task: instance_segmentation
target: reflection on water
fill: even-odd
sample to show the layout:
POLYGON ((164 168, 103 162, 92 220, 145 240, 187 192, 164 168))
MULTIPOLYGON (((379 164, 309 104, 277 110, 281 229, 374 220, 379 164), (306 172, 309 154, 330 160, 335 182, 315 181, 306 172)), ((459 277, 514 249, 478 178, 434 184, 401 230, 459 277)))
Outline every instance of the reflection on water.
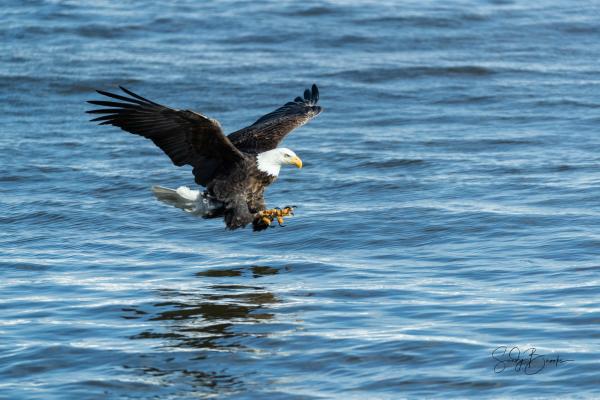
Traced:
MULTIPOLYGON (((159 289, 156 296, 162 300, 149 306, 125 308, 123 318, 144 320, 150 328, 130 337, 134 340, 149 340, 157 342, 152 347, 160 351, 148 356, 152 358, 150 365, 145 362, 136 368, 154 379, 158 378, 166 384, 172 384, 175 379, 180 385, 183 376, 191 379, 190 386, 200 391, 223 392, 241 390, 243 383, 239 376, 227 372, 227 365, 233 359, 238 359, 240 354, 251 354, 259 351, 250 344, 257 338, 266 337, 271 333, 267 323, 275 317, 270 306, 281 301, 265 287, 260 285, 239 284, 231 282, 231 278, 240 278, 243 282, 265 276, 278 274, 279 269, 266 266, 252 266, 209 270, 197 273, 198 289, 193 291, 187 290, 159 289), (219 363, 219 353, 229 361, 219 363), (211 362, 204 361, 210 357, 211 362)), ((134 368, 129 365, 124 368, 134 368)))

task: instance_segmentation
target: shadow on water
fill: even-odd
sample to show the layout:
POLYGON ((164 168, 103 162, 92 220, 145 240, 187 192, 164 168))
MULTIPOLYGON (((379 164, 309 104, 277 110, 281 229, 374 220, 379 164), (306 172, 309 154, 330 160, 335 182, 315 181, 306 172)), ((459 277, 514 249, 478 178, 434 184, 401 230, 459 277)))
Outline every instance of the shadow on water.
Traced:
POLYGON ((274 328, 268 323, 275 318, 270 306, 281 301, 264 286, 247 284, 249 279, 279 274, 279 269, 266 266, 250 266, 221 269, 211 269, 197 273, 198 289, 188 290, 158 289, 157 298, 162 300, 150 305, 122 309, 127 313, 122 318, 142 320, 146 328, 141 333, 133 335, 130 339, 153 341, 154 352, 145 356, 141 364, 123 366, 128 369, 136 369, 160 385, 173 387, 174 382, 180 390, 219 393, 231 393, 245 388, 247 375, 252 375, 251 369, 237 368, 233 370, 232 365, 252 359, 260 350, 256 347, 256 339, 268 337, 274 328), (240 278, 240 284, 236 283, 236 278, 240 278), (182 385, 182 379, 188 383, 182 385))

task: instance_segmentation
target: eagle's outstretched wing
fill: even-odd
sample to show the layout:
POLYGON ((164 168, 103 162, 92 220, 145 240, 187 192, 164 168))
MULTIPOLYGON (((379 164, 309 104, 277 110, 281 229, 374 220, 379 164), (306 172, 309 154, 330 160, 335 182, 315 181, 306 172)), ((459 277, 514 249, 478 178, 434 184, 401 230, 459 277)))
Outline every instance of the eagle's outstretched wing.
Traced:
POLYGON ((178 166, 187 165, 193 166, 196 183, 206 186, 218 171, 226 169, 244 158, 243 154, 237 149, 223 133, 218 121, 188 110, 177 110, 156 103, 142 97, 124 88, 120 87, 129 97, 98 90, 97 93, 123 102, 105 101, 88 101, 89 103, 107 108, 91 110, 86 112, 94 114, 104 114, 91 121, 99 121, 101 125, 114 125, 124 130, 150 139, 169 156, 173 163, 178 166))
POLYGON ((245 152, 258 153, 274 149, 287 134, 296 128, 306 123, 320 113, 322 109, 317 104, 319 97, 319 92, 317 86, 313 84, 311 90, 306 89, 304 93, 304 98, 298 97, 272 112, 261 117, 252 125, 230 134, 228 137, 237 148, 245 152))

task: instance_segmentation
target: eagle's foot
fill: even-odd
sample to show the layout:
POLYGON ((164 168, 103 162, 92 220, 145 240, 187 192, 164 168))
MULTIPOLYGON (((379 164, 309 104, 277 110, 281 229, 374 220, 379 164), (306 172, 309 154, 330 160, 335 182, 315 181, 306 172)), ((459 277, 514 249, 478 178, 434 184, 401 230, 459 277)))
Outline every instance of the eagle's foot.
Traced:
POLYGON ((265 225, 270 225, 276 219, 279 225, 279 226, 283 226, 284 220, 283 218, 285 217, 294 215, 294 210, 297 206, 287 206, 282 209, 278 207, 273 209, 261 211, 258 213, 259 217, 265 225))

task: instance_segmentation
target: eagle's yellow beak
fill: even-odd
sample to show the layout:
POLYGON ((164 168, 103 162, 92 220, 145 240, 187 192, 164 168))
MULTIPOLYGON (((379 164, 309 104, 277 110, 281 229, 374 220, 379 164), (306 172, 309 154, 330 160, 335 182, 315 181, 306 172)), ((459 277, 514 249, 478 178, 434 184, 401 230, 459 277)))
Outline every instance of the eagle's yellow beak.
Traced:
POLYGON ((296 165, 298 168, 302 168, 303 164, 301 159, 298 157, 296 156, 290 159, 290 164, 296 165))

